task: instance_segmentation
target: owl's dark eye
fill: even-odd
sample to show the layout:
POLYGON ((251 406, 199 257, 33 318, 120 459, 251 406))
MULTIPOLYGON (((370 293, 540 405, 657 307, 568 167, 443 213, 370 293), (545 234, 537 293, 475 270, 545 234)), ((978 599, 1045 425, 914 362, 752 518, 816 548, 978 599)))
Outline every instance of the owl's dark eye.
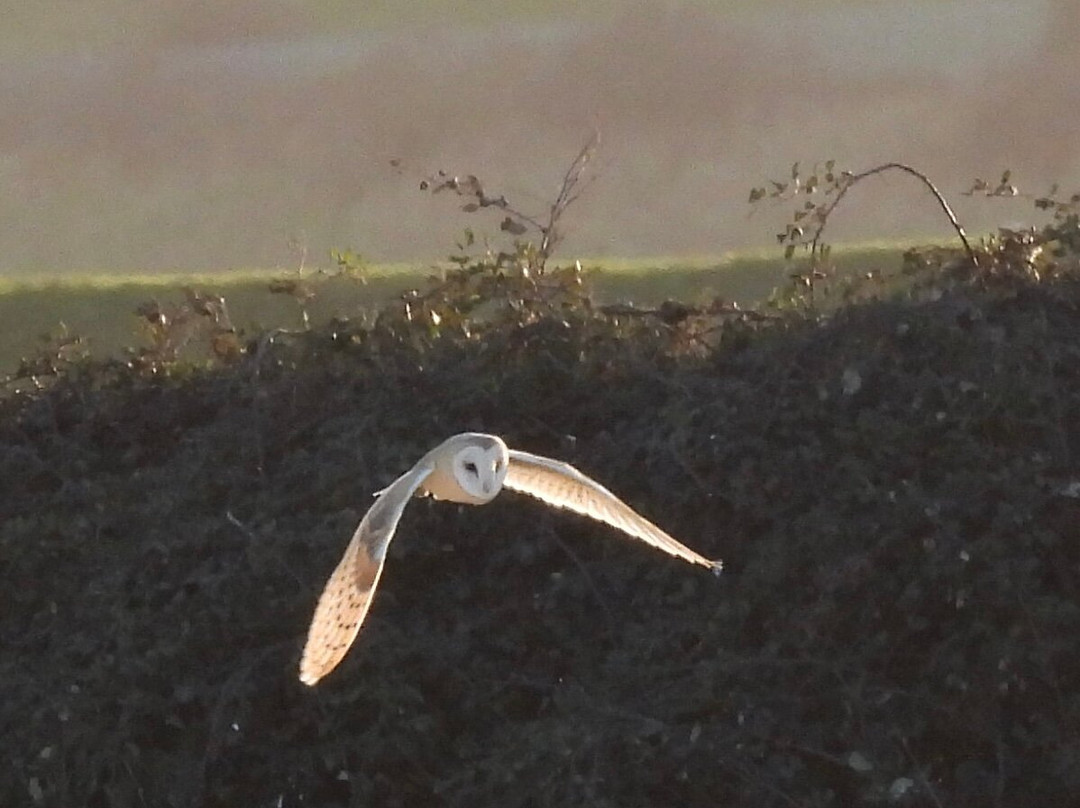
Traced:
POLYGON ((474 462, 470 461, 466 461, 463 465, 466 471, 467 471, 474 475, 478 476, 478 470, 477 466, 474 462))

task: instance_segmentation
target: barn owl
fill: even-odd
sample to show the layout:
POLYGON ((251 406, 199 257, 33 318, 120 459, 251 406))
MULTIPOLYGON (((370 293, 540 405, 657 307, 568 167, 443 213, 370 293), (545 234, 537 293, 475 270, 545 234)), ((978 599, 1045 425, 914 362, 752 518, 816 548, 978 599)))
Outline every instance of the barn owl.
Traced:
POLYGON ((319 598, 300 663, 300 681, 312 686, 337 666, 356 638, 383 570, 387 548, 409 498, 427 495, 452 502, 479 505, 489 503, 504 487, 535 497, 553 506, 563 508, 597 519, 678 558, 719 572, 723 562, 710 560, 688 548, 637 513, 602 486, 567 463, 508 448, 500 437, 478 433, 459 433, 427 453, 418 463, 380 492, 360 524, 319 598))

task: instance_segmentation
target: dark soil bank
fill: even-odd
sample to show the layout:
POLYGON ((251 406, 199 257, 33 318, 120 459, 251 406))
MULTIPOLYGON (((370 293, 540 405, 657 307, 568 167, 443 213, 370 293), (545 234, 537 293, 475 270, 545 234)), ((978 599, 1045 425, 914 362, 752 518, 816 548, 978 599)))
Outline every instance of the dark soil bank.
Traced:
POLYGON ((406 318, 389 309, 375 326, 265 337, 208 369, 147 357, 129 365, 76 365, 35 393, 10 397, 0 405, 0 803, 13 806, 637 806, 1068 805, 1080 791, 1080 544, 1080 292, 1074 268, 1036 281, 1031 272, 939 278, 895 301, 853 303, 825 318, 803 308, 746 315, 665 308, 652 315, 602 313, 564 287, 560 300, 490 291, 484 320, 460 316, 467 293, 445 288, 406 318), (375 604, 357 644, 340 668, 313 690, 297 682, 298 654, 317 595, 372 495, 446 435, 465 430, 495 431, 514 446, 563 458, 595 476, 688 545, 727 562, 719 579, 590 522, 508 493, 483 509, 417 501, 405 512, 375 604))

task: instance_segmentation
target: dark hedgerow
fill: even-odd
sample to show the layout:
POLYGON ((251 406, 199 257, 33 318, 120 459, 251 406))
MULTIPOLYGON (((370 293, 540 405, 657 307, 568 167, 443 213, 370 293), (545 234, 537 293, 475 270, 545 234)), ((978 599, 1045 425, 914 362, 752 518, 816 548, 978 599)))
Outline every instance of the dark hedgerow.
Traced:
POLYGON ((122 364, 69 359, 36 367, 42 383, 0 402, 0 677, 0 804, 60 806, 627 806, 1069 805, 1080 791, 1080 467, 1080 304, 1073 219, 1063 201, 1051 227, 983 242, 976 269, 958 252, 913 251, 898 295, 872 295, 879 279, 866 280, 832 312, 777 301, 757 311, 669 304, 654 311, 592 305, 575 268, 537 270, 528 253, 483 254, 389 307, 367 328, 343 321, 297 333, 267 332, 208 367, 156 354, 122 364), (314 691, 296 681, 299 649, 318 591, 374 492, 447 434, 468 429, 493 431, 520 447, 563 457, 605 481, 679 538, 727 564, 719 580, 582 520, 506 495, 480 510, 417 502, 406 513, 362 640, 338 670, 314 691))

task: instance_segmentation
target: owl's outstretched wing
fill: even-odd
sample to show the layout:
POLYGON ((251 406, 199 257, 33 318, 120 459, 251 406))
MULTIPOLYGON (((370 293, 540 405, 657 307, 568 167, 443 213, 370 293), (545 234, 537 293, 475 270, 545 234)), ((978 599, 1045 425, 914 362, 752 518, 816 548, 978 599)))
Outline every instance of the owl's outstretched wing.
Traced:
POLYGON ((719 571, 723 562, 708 559, 685 546, 636 512, 611 492, 567 463, 520 451, 509 450, 509 467, 503 485, 507 488, 536 497, 549 504, 597 519, 678 558, 719 571))
POLYGON ((392 538, 406 504, 433 469, 429 466, 416 466, 383 490, 361 521, 341 560, 329 579, 319 599, 308 634, 300 665, 300 680, 307 685, 314 685, 340 662, 355 639, 369 607, 384 564, 387 547, 392 538))

